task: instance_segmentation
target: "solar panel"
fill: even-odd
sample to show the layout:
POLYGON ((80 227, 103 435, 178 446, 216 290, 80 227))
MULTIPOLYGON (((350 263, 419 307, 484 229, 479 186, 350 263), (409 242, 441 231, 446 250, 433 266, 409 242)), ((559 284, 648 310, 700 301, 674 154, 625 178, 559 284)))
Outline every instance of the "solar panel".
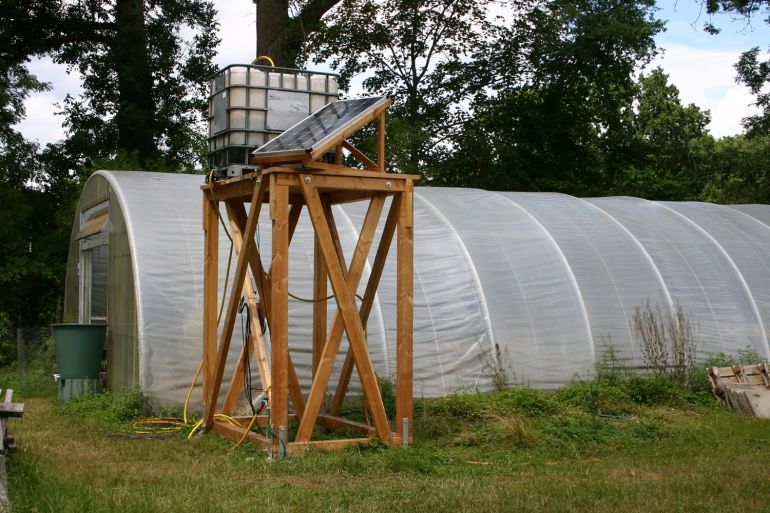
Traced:
POLYGON ((388 102, 387 97, 373 97, 369 98, 336 101, 326 105, 264 145, 258 148, 251 154, 255 157, 282 156, 310 153, 319 149, 328 141, 353 124, 388 102))

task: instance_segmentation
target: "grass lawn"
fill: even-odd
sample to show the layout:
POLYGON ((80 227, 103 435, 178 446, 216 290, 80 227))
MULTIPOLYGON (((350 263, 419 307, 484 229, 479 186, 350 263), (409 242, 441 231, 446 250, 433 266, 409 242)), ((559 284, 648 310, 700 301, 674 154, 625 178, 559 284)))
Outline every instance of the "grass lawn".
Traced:
POLYGON ((11 459, 9 488, 14 512, 129 512, 364 511, 436 513, 446 511, 493 512, 591 512, 768 511, 770 492, 767 464, 770 454, 770 422, 744 417, 713 405, 678 404, 647 406, 628 401, 628 396, 600 390, 598 404, 624 418, 609 418, 581 405, 586 396, 579 386, 550 395, 524 389, 488 394, 471 393, 422 404, 416 416, 416 444, 411 450, 389 449, 377 445, 331 453, 313 453, 271 463, 249 446, 230 450, 233 443, 212 434, 187 440, 180 434, 162 440, 115 437, 114 431, 130 432, 130 423, 108 420, 94 408, 62 409, 52 398, 28 398, 23 421, 10 421, 19 449, 11 459))

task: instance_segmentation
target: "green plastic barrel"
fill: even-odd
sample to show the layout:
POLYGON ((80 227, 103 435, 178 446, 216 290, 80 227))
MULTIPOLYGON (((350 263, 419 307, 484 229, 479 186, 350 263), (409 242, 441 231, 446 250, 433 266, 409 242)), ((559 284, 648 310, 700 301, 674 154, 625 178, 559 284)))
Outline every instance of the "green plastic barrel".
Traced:
POLYGON ((54 324, 52 326, 56 349, 56 355, 60 374, 62 379, 95 379, 99 377, 106 334, 106 324, 54 324))

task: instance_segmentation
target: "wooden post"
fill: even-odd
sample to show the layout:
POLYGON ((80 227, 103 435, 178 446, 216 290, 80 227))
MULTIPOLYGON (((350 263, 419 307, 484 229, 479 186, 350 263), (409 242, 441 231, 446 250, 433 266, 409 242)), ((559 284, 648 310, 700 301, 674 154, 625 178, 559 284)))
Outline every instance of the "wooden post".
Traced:
POLYGON ((270 213, 272 221, 272 262, 270 270, 271 278, 271 304, 270 308, 271 344, 272 390, 270 395, 271 425, 274 449, 280 453, 285 452, 286 446, 280 446, 288 441, 285 435, 288 431, 288 392, 289 388, 288 377, 289 357, 288 338, 288 291, 289 253, 288 186, 278 184, 276 174, 270 176, 270 213))
POLYGON ((396 382, 396 417, 397 432, 403 441, 407 439, 411 442, 413 427, 413 276, 413 182, 409 179, 407 190, 401 193, 401 201, 398 228, 397 251, 397 299, 396 382), (403 432, 403 422, 406 418, 408 423, 408 433, 403 432))
POLYGON ((327 327, 327 302, 325 298, 328 296, 327 277, 327 272, 317 235, 314 238, 314 261, 313 326, 312 357, 312 376, 315 377, 326 337, 327 327))
POLYGON ((214 368, 214 361, 217 345, 217 318, 218 296, 218 230, 219 226, 217 213, 218 203, 208 198, 208 191, 203 190, 203 197, 204 261, 203 332, 203 360, 202 364, 203 384, 202 389, 204 404, 210 395, 214 368))
POLYGON ((253 242, 266 185, 262 180, 258 186, 253 188, 250 210, 243 236, 244 236, 242 251, 238 258, 233 280, 236 285, 231 288, 230 298, 227 307, 220 341, 216 351, 216 359, 210 393, 204 407, 204 423, 206 432, 213 428, 213 419, 216 411, 219 394, 237 313, 238 304, 242 291, 242 284, 246 276, 248 251, 253 242))
POLYGON ((385 161, 385 132, 386 128, 385 117, 385 112, 383 111, 380 115, 379 119, 378 130, 378 170, 381 172, 385 172, 386 168, 385 161))

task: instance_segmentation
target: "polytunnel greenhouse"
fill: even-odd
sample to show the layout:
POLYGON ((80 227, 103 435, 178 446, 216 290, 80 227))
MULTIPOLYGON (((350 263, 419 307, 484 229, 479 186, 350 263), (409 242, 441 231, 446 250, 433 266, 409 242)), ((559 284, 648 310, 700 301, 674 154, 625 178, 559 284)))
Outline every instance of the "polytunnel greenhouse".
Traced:
MULTIPOLYGON (((631 325, 635 308, 648 303, 669 313, 679 306, 694 326, 699 356, 750 348, 768 357, 766 326, 770 320, 770 206, 660 202, 624 197, 582 199, 555 193, 490 192, 481 190, 417 187, 414 203, 414 393, 419 396, 440 396, 469 386, 488 390, 502 370, 508 383, 553 389, 588 373, 610 346, 628 365, 643 365, 631 325)), ((70 243, 65 300, 65 321, 107 322, 107 380, 113 390, 137 384, 160 402, 181 402, 202 356, 203 250, 201 175, 100 171, 91 176, 81 195, 70 243)), ((386 378, 394 373, 395 259, 389 258, 366 332, 377 374, 386 378)), ((298 297, 312 296, 313 233, 310 221, 302 215, 291 246, 289 292, 298 297)), ((312 304, 291 299, 289 345, 301 382, 310 382, 312 304)), ((350 258, 366 209, 364 202, 333 207, 345 256, 350 258)), ((262 215, 257 236, 262 254, 269 254, 270 216, 262 215)), ((220 237, 220 291, 224 286, 230 242, 220 237)), ((230 352, 233 362, 242 345, 242 332, 237 326, 230 352)))

